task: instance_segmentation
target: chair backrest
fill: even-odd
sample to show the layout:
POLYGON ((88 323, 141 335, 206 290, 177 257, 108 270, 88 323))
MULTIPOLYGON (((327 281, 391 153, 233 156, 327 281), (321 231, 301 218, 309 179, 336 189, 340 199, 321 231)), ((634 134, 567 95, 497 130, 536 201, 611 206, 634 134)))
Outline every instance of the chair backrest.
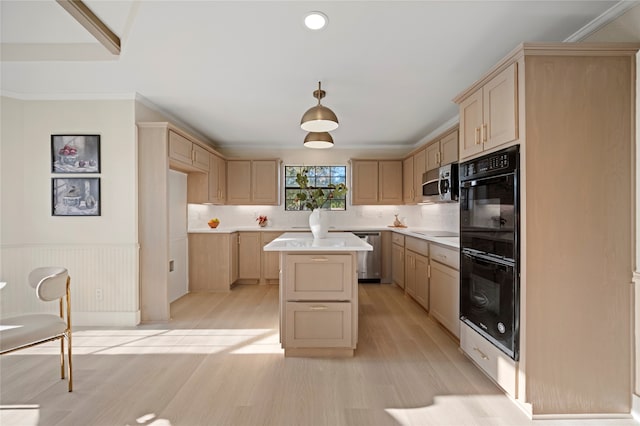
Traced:
POLYGON ((66 288, 68 273, 67 268, 57 267, 39 267, 30 272, 28 279, 30 286, 34 288, 39 299, 45 301, 51 301, 59 299, 65 296, 67 288, 66 288))

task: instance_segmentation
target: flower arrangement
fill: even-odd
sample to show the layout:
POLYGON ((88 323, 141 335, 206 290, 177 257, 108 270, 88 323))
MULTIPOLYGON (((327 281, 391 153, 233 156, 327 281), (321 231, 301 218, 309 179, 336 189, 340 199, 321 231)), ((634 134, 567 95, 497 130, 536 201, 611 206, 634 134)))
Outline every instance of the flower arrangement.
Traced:
POLYGON ((266 226, 268 219, 266 215, 261 215, 257 217, 256 220, 257 221, 259 226, 262 227, 266 226))
POLYGON ((323 207, 334 198, 342 197, 347 193, 348 189, 344 183, 334 184, 328 184, 328 190, 315 187, 309 186, 308 169, 304 169, 301 173, 296 173, 296 181, 300 188, 299 192, 295 196, 295 200, 303 206, 311 210, 319 209, 323 207))

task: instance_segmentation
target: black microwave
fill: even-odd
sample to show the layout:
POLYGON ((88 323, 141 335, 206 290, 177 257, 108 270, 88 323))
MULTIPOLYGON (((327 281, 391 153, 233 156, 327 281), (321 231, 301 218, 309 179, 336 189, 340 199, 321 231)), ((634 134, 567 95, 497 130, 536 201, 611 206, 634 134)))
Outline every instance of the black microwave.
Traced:
POLYGON ((422 194, 423 196, 422 204, 457 202, 459 195, 458 170, 458 164, 454 163, 439 167, 438 169, 430 170, 423 174, 422 194))

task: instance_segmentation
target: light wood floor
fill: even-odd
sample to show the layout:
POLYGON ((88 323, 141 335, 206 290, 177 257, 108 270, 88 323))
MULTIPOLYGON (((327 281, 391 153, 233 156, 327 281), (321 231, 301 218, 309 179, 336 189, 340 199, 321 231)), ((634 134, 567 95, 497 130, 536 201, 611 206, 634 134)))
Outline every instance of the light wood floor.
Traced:
POLYGON ((80 328, 74 332, 74 393, 66 392, 66 383, 58 378, 57 345, 43 346, 0 357, 0 422, 1 426, 24 425, 174 425, 573 425, 638 425, 633 420, 532 422, 488 379, 458 351, 457 343, 414 302, 393 285, 360 285, 360 336, 356 357, 347 359, 284 358, 278 340, 278 286, 238 286, 229 294, 190 294, 171 305, 173 321, 168 324, 121 328, 80 328))

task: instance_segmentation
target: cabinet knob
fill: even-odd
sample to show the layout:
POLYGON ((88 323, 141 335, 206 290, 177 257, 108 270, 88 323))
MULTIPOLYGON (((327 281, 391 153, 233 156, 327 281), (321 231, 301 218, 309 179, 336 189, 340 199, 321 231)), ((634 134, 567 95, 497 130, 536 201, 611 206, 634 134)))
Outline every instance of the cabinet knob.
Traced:
POLYGON ((485 122, 482 126, 482 142, 486 142, 487 140, 487 134, 488 132, 487 125, 485 122))

